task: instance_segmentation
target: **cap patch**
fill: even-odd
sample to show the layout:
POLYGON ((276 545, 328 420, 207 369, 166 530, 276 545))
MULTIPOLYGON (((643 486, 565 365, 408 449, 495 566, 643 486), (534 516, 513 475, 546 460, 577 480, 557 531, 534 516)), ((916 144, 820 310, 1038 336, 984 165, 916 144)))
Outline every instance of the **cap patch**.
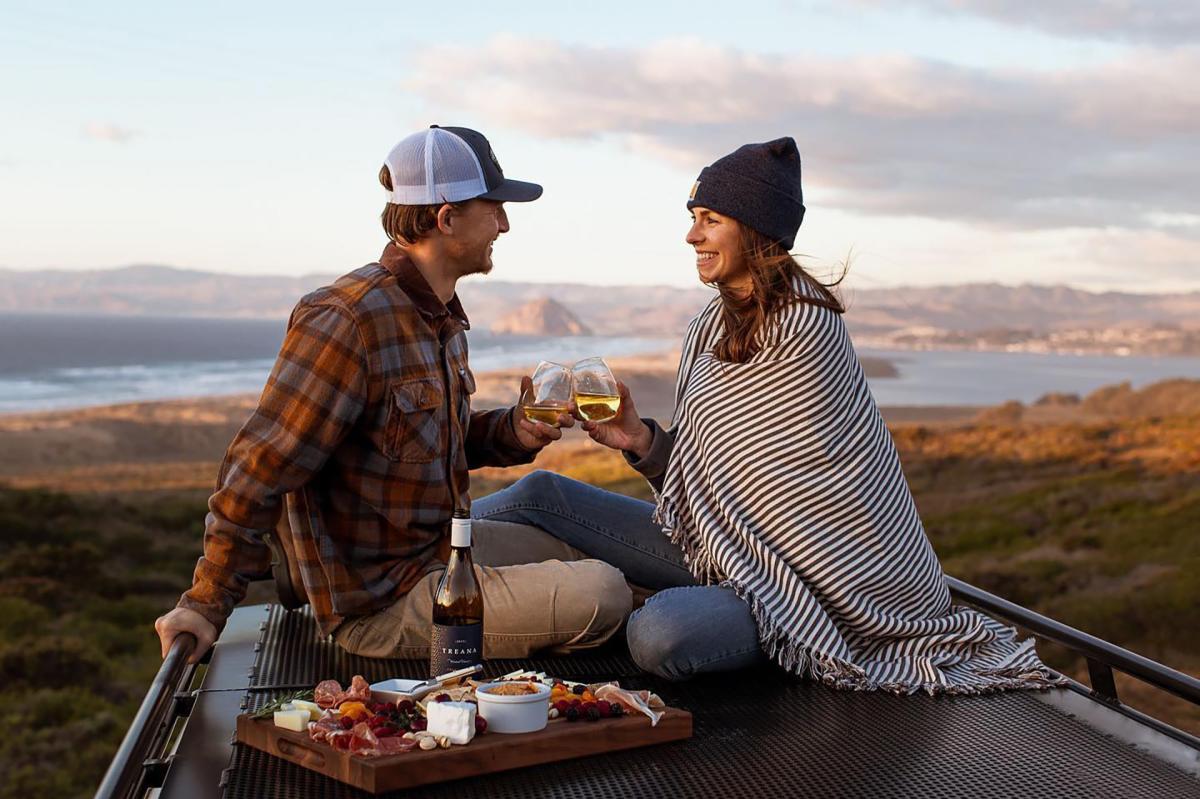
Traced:
POLYGON ((689 200, 695 200, 700 183, 700 181, 698 180, 694 182, 690 192, 689 200))
POLYGON ((503 177, 503 171, 489 143, 488 148, 488 156, 495 167, 498 173, 503 177))

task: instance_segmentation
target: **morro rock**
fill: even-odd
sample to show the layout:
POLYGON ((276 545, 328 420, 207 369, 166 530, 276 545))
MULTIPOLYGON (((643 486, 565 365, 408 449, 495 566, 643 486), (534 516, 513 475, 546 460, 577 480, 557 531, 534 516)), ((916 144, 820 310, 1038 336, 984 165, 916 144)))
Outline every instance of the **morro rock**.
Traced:
POLYGON ((559 302, 549 298, 541 298, 520 306, 499 318, 491 326, 492 332, 519 335, 562 336, 592 335, 592 331, 574 314, 559 302))

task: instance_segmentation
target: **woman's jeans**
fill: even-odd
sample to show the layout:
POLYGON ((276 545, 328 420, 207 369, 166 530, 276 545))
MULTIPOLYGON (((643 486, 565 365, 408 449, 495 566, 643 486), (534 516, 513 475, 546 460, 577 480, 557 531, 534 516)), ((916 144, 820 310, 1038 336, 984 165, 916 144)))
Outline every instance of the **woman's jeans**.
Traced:
POLYGON ((682 552, 652 519, 653 504, 611 492, 551 472, 536 470, 510 487, 472 502, 472 517, 534 525, 593 558, 603 560, 621 570, 629 582, 657 592, 629 617, 627 639, 632 658, 642 669, 668 679, 679 680, 701 673, 731 670, 753 665, 762 659, 755 622, 747 604, 730 588, 697 585, 683 561, 682 552))

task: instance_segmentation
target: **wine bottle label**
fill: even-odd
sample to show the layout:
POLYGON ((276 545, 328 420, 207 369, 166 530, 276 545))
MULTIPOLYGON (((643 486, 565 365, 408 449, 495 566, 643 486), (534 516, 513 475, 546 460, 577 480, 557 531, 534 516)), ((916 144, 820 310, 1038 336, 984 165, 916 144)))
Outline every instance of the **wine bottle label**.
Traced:
POLYGON ((442 625, 434 623, 432 627, 431 642, 431 676, 437 676, 458 669, 482 663, 482 623, 462 625, 442 625))

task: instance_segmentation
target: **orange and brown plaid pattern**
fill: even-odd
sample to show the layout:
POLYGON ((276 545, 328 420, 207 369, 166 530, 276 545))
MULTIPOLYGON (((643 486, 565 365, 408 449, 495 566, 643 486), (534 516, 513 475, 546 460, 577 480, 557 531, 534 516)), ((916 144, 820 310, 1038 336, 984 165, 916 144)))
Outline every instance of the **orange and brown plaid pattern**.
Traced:
POLYGON ((515 436, 513 408, 473 413, 469 403, 476 386, 467 362, 466 319, 456 296, 444 305, 402 251, 390 244, 379 263, 368 265, 303 298, 293 312, 282 348, 256 408, 227 450, 207 514, 203 556, 196 565, 193 586, 178 603, 201 613, 219 628, 245 594, 248 581, 269 569, 269 552, 261 537, 276 526, 287 492, 303 492, 308 524, 292 525, 297 561, 321 631, 328 634, 345 619, 371 612, 401 596, 438 563, 439 549, 455 507, 468 507, 469 468, 530 462, 536 453, 523 448, 515 436))

